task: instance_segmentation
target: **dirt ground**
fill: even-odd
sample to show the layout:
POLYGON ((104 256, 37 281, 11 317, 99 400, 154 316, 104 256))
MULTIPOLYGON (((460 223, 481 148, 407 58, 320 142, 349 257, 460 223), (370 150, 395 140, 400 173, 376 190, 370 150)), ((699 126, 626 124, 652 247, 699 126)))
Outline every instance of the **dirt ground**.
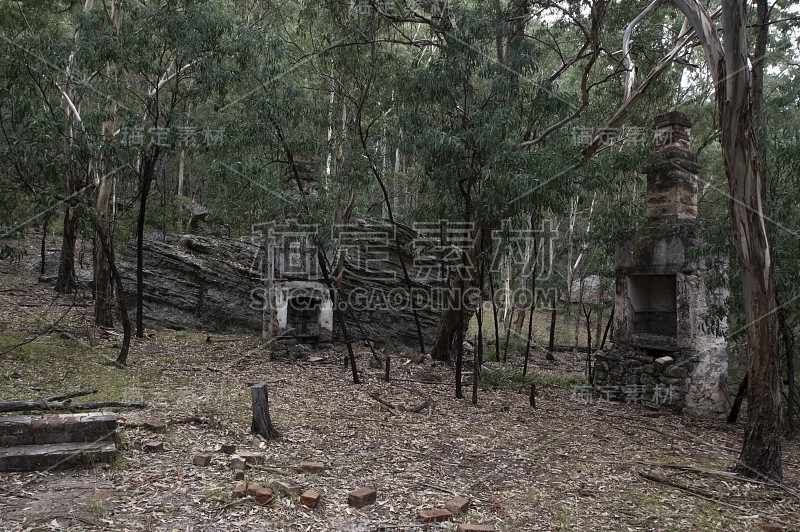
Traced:
POLYGON ((50 286, 36 283, 36 276, 4 263, 0 268, 0 400, 31 399, 95 387, 99 393, 79 400, 144 400, 146 409, 119 410, 118 461, 74 470, 0 474, 0 530, 301 531, 455 530, 458 523, 492 524, 499 531, 570 530, 712 530, 800 531, 800 447, 797 440, 784 440, 784 484, 754 482, 731 473, 743 438, 744 423, 731 426, 718 419, 696 419, 620 402, 577 402, 569 383, 584 367, 566 355, 552 363, 536 352, 531 370, 538 384, 536 408, 529 406, 528 388, 513 384, 479 389, 477 406, 454 397, 453 368, 425 359, 419 363, 387 351, 392 357, 392 381, 387 383, 365 346, 357 345, 357 363, 363 383, 352 385, 350 372, 343 369, 343 346, 325 351, 310 350, 298 359, 274 359, 259 338, 184 331, 150 330, 144 339, 134 341, 127 370, 111 366, 122 335, 91 328, 91 302, 86 293, 54 299, 50 286), (276 480, 293 480, 322 494, 320 505, 312 510, 300 505, 297 496, 279 494, 266 506, 232 496, 235 480, 230 456, 221 452, 221 444, 234 444, 237 450, 264 453, 265 460, 246 469, 245 480, 267 485, 276 480), (272 419, 282 438, 266 441, 250 433, 250 385, 267 381, 272 419), (468 512, 444 523, 422 524, 418 512, 440 506, 457 494, 472 500, 468 512), (358 487, 377 488, 377 503, 360 508, 348 507, 347 494, 358 487), (310 474, 296 470, 304 459, 325 463, 324 472, 310 474), (142 425, 147 419, 166 422, 166 433, 152 433, 142 425), (195 453, 211 453, 210 466, 192 465, 195 453), (151 441, 164 441, 163 452, 145 452, 144 444, 151 441), (432 406, 412 412, 426 401, 432 406))

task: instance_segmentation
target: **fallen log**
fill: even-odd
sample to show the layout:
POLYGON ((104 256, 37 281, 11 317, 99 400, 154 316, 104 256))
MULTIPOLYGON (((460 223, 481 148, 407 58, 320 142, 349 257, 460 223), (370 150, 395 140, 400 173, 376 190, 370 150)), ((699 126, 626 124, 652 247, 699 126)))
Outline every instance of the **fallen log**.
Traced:
POLYGON ((92 390, 87 390, 57 395, 45 398, 44 401, 50 401, 48 402, 57 401, 62 401, 67 399, 71 399, 76 397, 80 397, 97 393, 98 392, 97 388, 92 390))
POLYGON ((36 410, 38 411, 65 410, 72 412, 97 410, 107 408, 145 408, 145 402, 102 401, 82 403, 72 403, 71 400, 59 401, 38 400, 32 401, 14 401, 0 402, 0 412, 16 412, 36 410))

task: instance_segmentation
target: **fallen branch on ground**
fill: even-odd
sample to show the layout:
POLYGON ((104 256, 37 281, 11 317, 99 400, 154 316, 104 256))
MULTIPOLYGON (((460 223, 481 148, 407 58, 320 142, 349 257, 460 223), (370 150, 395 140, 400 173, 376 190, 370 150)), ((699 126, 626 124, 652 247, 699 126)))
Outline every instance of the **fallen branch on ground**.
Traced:
POLYGON ((429 420, 435 407, 435 401, 429 398, 427 398, 419 405, 410 408, 402 406, 396 406, 380 397, 376 392, 369 392, 370 397, 377 401, 388 408, 393 415, 398 410, 408 412, 419 413, 424 411, 428 412, 427 416, 429 420))
POLYGON ((57 401, 61 401, 78 397, 94 394, 98 392, 97 388, 92 390, 88 390, 53 396, 45 398, 44 401, 50 402, 57 401))
MULTIPOLYGON (((663 484, 667 486, 679 489, 715 503, 735 509, 745 514, 749 513, 749 509, 724 501, 708 492, 672 481, 661 474, 654 472, 638 471, 639 476, 651 481, 663 484)), ((765 518, 785 526, 790 526, 788 523, 768 514, 762 514, 765 518)))
POLYGON ((95 410, 112 407, 119 408, 145 408, 145 402, 102 401, 83 403, 73 403, 68 399, 64 401, 50 401, 46 400, 30 401, 16 401, 0 402, 0 412, 17 412, 34 410, 38 411, 65 410, 72 412, 79 411, 95 410))

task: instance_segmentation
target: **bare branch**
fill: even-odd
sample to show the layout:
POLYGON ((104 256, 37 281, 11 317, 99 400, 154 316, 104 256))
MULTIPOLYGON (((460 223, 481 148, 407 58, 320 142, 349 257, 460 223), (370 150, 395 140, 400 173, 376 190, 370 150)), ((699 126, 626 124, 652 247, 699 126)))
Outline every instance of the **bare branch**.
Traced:
POLYGON ((627 71, 625 83, 625 100, 629 99, 633 90, 635 81, 636 67, 630 55, 630 42, 633 29, 648 15, 660 5, 662 0, 653 0, 653 2, 649 5, 627 26, 623 36, 622 48, 623 52, 623 60, 627 71))
MULTIPOLYGON (((599 134, 588 144, 583 153, 586 158, 593 156, 602 146, 605 138, 603 132, 611 129, 620 127, 624 122, 629 112, 638 100, 643 96, 654 81, 672 64, 675 59, 697 35, 696 30, 691 24, 691 19, 686 18, 690 25, 684 25, 673 48, 653 67, 648 75, 641 83, 626 99, 611 119, 599 130, 599 134)), ((721 10, 716 10, 713 15, 706 14, 709 18, 706 25, 713 27, 712 20, 720 14, 721 10)), ((720 46, 719 37, 715 34, 711 47, 720 46)), ((709 66, 712 72, 717 72, 717 68, 709 66)), ((713 74, 713 78, 716 85, 717 75, 713 74)), ((683 0, 675 0, 682 2, 683 0)))

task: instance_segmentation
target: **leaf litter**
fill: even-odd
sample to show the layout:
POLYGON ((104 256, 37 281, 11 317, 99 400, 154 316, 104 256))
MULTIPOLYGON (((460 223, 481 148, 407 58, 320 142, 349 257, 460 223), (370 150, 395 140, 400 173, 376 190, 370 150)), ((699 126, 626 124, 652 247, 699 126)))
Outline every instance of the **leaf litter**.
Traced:
MULTIPOLYGON (((392 382, 383 382, 383 369, 371 366, 369 349, 357 346, 356 356, 363 384, 353 386, 344 367, 344 347, 309 351, 300 359, 275 359, 258 337, 206 334, 155 329, 132 346, 128 371, 146 377, 123 392, 145 397, 147 409, 119 411, 119 461, 64 471, 1 473, 0 522, 3 530, 53 530, 207 531, 223 530, 312 531, 455 530, 458 522, 493 524, 498 531, 572 530, 799 530, 800 522, 800 451, 796 440, 785 440, 784 484, 779 485, 743 479, 730 471, 737 457, 745 425, 651 411, 638 405, 598 401, 587 404, 574 401, 570 390, 540 385, 535 410, 528 405, 528 393, 514 386, 479 390, 478 405, 454 397, 453 368, 425 357, 421 362, 392 364, 392 382), (274 481, 290 480, 321 493, 320 504, 313 510, 301 505, 297 496, 277 491, 274 501, 262 507, 251 498, 233 498, 236 471, 221 446, 233 444, 238 452, 263 453, 263 461, 246 465, 245 481, 270 487, 274 481), (267 381, 272 421, 283 437, 268 442, 250 433, 250 385, 267 381), (439 507, 457 494, 472 500, 468 512, 444 523, 421 523, 419 511, 439 507), (347 506, 347 493, 361 486, 377 489, 377 503, 360 508, 347 506), (301 461, 323 462, 323 472, 306 473, 296 469, 301 461), (213 456, 209 467, 194 465, 193 457, 200 452, 213 456), (152 433, 145 424, 154 419, 166 423, 165 433, 152 433), (164 441, 163 452, 145 452, 146 442, 164 441)), ((83 365, 51 355, 46 373, 28 366, 31 358, 12 351, 0 357, 0 399, 10 400, 39 387, 44 395, 82 388, 86 372, 96 371, 121 339, 115 334, 87 328, 91 307, 74 307, 72 317, 59 325, 69 336, 41 332, 43 323, 64 311, 59 307, 18 307, 18 302, 49 301, 49 292, 22 289, 0 291, 0 322, 23 335, 41 334, 35 340, 91 347, 83 365)), ((552 363, 537 353, 533 373, 580 371, 580 364, 563 361, 552 363)), ((392 360, 411 360, 402 354, 392 353, 392 360)))

